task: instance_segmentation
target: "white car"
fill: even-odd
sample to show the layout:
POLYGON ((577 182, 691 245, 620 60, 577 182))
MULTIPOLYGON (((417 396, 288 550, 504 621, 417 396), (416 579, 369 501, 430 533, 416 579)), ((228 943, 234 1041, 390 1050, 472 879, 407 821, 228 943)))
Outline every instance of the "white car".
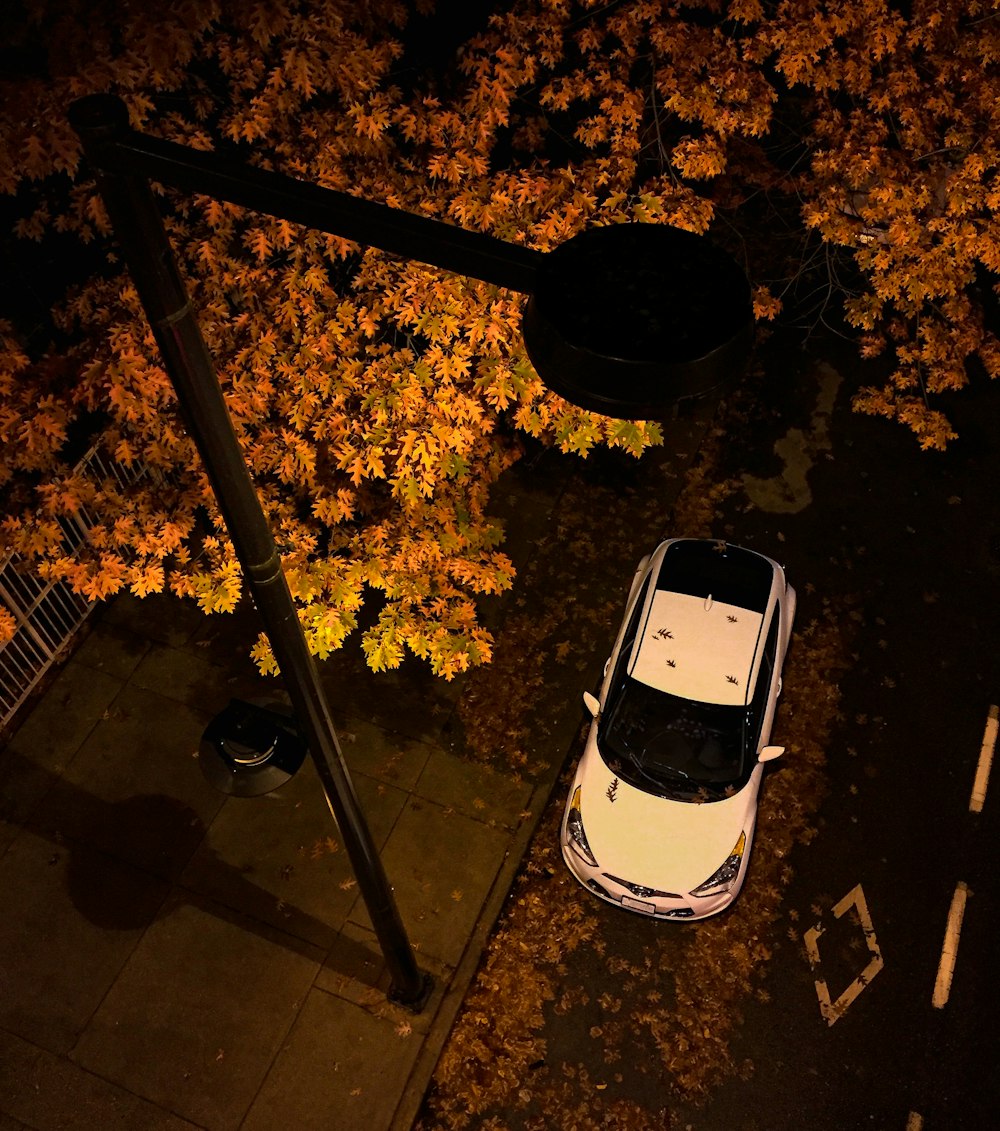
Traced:
POLYGON ((764 764, 784 753, 782 747, 769 745, 782 669, 791 634, 797 598, 780 565, 760 554, 716 540, 668 539, 640 563, 632 583, 626 615, 607 665, 599 699, 587 692, 583 697, 594 719, 571 789, 561 829, 562 854, 573 875, 593 893, 624 908, 659 919, 699 919, 718 913, 732 903, 743 885, 753 838, 764 764))

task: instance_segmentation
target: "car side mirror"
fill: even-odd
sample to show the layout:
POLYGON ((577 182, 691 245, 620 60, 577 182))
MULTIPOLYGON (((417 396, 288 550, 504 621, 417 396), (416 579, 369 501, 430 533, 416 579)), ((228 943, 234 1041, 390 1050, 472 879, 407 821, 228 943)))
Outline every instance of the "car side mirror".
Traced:
POLYGON ((596 719, 600 712, 600 704, 598 699, 590 692, 583 692, 583 701, 589 712, 596 719))
POLYGON ((760 752, 758 756, 758 761, 763 763, 776 759, 784 753, 784 747, 776 746, 766 746, 760 752))

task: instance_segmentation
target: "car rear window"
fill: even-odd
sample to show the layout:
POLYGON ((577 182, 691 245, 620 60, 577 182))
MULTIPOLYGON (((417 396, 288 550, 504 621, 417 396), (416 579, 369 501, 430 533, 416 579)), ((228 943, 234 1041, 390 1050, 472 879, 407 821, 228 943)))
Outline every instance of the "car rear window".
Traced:
POLYGON ((657 580, 657 590, 705 598, 712 596, 716 601, 763 614, 766 610, 773 578, 773 566, 762 556, 720 541, 680 540, 667 547, 657 580))

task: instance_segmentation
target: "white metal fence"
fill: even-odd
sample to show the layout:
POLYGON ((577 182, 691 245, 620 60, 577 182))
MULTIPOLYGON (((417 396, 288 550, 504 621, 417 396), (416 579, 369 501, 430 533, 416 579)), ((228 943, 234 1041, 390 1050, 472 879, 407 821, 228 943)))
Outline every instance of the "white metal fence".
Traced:
MULTIPOLYGON (((0 645, 0 731, 6 726, 51 666, 61 655, 73 635, 86 619, 95 604, 76 593, 63 581, 46 581, 30 571, 30 565, 16 553, 0 560, 0 600, 14 619, 16 629, 11 637, 0 645)), ((110 459, 95 447, 86 454, 75 470, 99 483, 112 479, 121 487, 127 487, 155 473, 140 463, 127 466, 110 459)), ((73 516, 60 520, 67 554, 77 556, 97 521, 95 515, 82 506, 73 516)))

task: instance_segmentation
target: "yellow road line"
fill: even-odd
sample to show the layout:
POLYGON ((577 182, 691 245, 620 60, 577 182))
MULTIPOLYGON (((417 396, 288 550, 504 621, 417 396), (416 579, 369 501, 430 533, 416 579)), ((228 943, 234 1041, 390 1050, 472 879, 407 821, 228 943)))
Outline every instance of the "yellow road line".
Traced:
POLYGON ((967 897, 969 893, 967 885, 961 881, 957 884, 950 906, 942 951, 932 998, 932 1005, 936 1008, 943 1008, 948 1000, 957 957, 962 921, 967 897))
POLYGON ((982 742, 980 755, 969 805, 970 811, 978 813, 982 811, 998 733, 998 705, 990 705, 982 742))

